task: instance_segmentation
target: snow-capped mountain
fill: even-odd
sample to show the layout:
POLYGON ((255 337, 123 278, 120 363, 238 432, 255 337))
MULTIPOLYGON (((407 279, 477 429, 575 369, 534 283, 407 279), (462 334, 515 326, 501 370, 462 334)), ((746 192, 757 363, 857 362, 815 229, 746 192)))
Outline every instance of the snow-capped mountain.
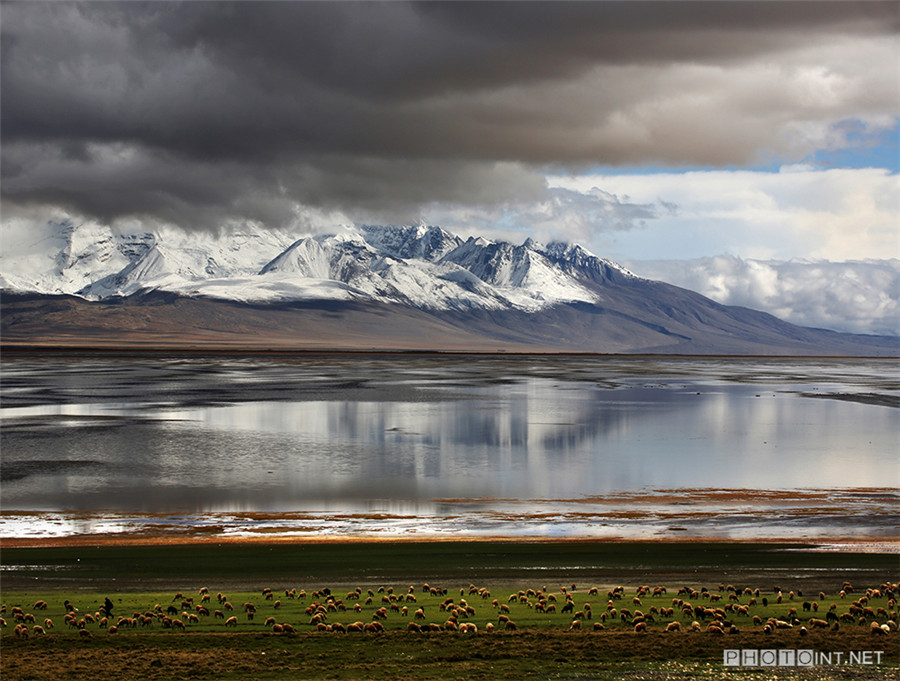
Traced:
POLYGON ((280 302, 323 299, 388 302, 435 310, 500 309, 536 310, 560 302, 596 302, 597 294, 584 285, 612 275, 628 276, 625 270, 576 246, 555 243, 545 247, 529 239, 521 245, 471 238, 465 241, 436 226, 368 227, 325 235, 307 235, 292 241, 286 233, 253 229, 217 236, 168 232, 121 235, 102 228, 64 223, 48 227, 48 233, 37 244, 42 254, 24 257, 5 251, 0 258, 0 270, 7 290, 76 295, 94 301, 156 290, 184 295, 248 302, 280 302))
POLYGON ((63 223, 43 226, 18 243, 4 237, 0 253, 1 323, 3 345, 56 345, 302 349, 398 349, 558 351, 701 354, 900 355, 897 337, 857 336, 795 326, 756 310, 722 305, 696 293, 661 282, 644 279, 576 245, 561 243, 539 244, 529 239, 520 245, 477 238, 463 239, 436 226, 364 227, 313 236, 252 229, 218 235, 165 231, 122 235, 94 226, 63 223))

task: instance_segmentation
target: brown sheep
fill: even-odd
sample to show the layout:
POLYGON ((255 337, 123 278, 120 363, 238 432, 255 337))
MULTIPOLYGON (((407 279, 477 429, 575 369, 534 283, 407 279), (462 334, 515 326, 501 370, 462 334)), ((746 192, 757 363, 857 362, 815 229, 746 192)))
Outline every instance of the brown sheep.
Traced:
POLYGON ((647 625, 645 621, 641 621, 634 625, 634 632, 636 633, 647 632, 647 625))
POLYGON ((887 625, 880 625, 876 622, 872 622, 870 629, 872 635, 887 636, 890 632, 890 627, 887 625))
POLYGON ((580 619, 576 619, 571 622, 569 629, 572 630, 581 629, 581 626, 582 622, 580 619))
POLYGON ((517 630, 517 626, 513 621, 509 620, 505 622, 505 629, 511 631, 517 630))
POLYGON ((227 619, 224 623, 225 626, 230 626, 237 627, 238 625, 238 621, 237 617, 232 616, 227 619))
POLYGON ((677 621, 673 621, 666 626, 665 631, 668 632, 681 632, 681 623, 677 621))

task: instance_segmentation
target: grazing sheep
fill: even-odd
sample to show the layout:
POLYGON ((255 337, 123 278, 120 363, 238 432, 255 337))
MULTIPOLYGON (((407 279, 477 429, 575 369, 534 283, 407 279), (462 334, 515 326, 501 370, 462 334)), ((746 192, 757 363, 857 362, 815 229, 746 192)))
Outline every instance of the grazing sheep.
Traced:
POLYGON ((227 619, 224 623, 225 627, 230 626, 237 627, 238 625, 238 621, 237 617, 233 616, 227 619))
POLYGON ((569 629, 572 630, 581 629, 581 626, 582 622, 580 619, 576 619, 571 622, 569 629))
POLYGON ((605 630, 605 626, 601 623, 599 622, 594 622, 593 626, 593 630, 596 631, 600 631, 605 630))
POLYGON ((641 633, 647 631, 647 625, 645 621, 640 621, 634 625, 634 633, 641 633))
POLYGON ((880 625, 876 622, 872 622, 870 627, 871 635, 887 636, 890 632, 890 628, 886 625, 880 625))
POLYGON ((666 626, 665 631, 668 632, 681 632, 681 623, 677 621, 673 621, 666 626))
POLYGON ((48 606, 48 604, 43 600, 39 600, 34 604, 33 609, 38 610, 46 610, 48 606))
POLYGON ((421 626, 413 622, 409 622, 407 626, 407 632, 416 633, 421 633, 422 630, 421 626))
POLYGON ((80 629, 79 634, 82 638, 92 638, 92 633, 89 631, 85 629, 80 629))
POLYGON ((490 633, 494 631, 494 624, 490 622, 488 622, 485 626, 485 630, 490 633))
POLYGON ((505 622, 505 629, 509 631, 513 631, 517 629, 517 625, 513 621, 509 620, 505 622))

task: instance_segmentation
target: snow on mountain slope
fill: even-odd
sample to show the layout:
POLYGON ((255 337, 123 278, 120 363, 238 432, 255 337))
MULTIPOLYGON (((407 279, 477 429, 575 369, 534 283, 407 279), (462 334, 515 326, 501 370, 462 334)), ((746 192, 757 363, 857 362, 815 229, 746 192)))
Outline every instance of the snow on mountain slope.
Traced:
POLYGON ((595 302, 599 296, 592 288, 611 272, 621 274, 624 270, 579 248, 556 243, 546 247, 529 240, 520 246, 473 237, 465 241, 438 227, 413 226, 391 227, 364 226, 360 230, 297 238, 282 232, 250 229, 218 235, 169 231, 127 235, 115 234, 104 228, 66 223, 47 226, 32 244, 16 244, 15 258, 5 248, 0 260, 0 285, 9 290, 73 294, 95 300, 156 290, 245 302, 278 302, 302 300, 365 300, 396 303, 432 310, 511 309, 534 311, 558 302, 595 302))
POLYGON ((361 228, 367 242, 374 248, 391 256, 402 259, 417 259, 436 262, 463 243, 461 239, 436 226, 410 226, 386 228, 382 226, 366 226, 361 228))
POLYGON ((0 268, 11 289, 55 294, 75 292, 97 280, 120 271, 142 256, 153 246, 155 239, 152 234, 140 233, 123 237, 116 235, 108 228, 95 225, 77 225, 69 221, 48 223, 13 238, 10 234, 3 233, 0 268))

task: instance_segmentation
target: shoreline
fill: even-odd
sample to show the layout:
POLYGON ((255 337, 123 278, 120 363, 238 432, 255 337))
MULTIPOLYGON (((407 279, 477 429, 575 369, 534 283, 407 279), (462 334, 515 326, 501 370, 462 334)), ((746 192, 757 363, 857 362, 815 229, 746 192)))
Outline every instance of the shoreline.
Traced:
POLYGON ((0 538, 0 548, 73 548, 89 546, 121 546, 134 547, 210 545, 256 545, 276 544, 280 545, 409 544, 482 544, 495 543, 518 544, 579 544, 592 545, 625 543, 639 545, 688 544, 754 545, 795 546, 807 551, 884 553, 900 555, 900 538, 846 537, 834 537, 826 539, 765 537, 761 538, 725 538, 714 536, 667 537, 655 539, 620 537, 515 536, 499 535, 467 536, 425 535, 417 536, 323 535, 314 537, 285 535, 225 536, 203 533, 184 535, 160 534, 124 537, 114 533, 73 535, 64 537, 14 538, 0 538))
POLYGON ((219 356, 223 355, 277 357, 304 356, 319 356, 345 358, 356 356, 423 357, 483 356, 501 358, 546 357, 551 358, 574 357, 651 359, 655 358, 714 359, 739 359, 790 360, 794 359, 825 360, 879 360, 896 361, 900 355, 792 354, 740 353, 612 352, 539 349, 492 350, 481 348, 398 348, 357 347, 335 348, 325 344, 321 346, 280 346, 269 343, 233 345, 192 343, 152 344, 136 343, 132 344, 62 343, 31 341, 6 341, 0 343, 0 357, 4 354, 15 356, 71 355, 124 355, 143 354, 219 356))

